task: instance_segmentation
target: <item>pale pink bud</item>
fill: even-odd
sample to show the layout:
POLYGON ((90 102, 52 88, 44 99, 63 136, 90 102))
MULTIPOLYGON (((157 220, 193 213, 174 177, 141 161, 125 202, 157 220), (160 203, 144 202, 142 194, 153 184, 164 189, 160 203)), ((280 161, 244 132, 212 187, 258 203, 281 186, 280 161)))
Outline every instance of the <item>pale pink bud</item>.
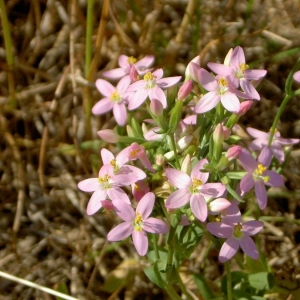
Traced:
POLYGON ((158 100, 156 99, 152 99, 150 103, 150 109, 152 113, 156 116, 161 116, 163 112, 163 107, 162 103, 158 100))
POLYGON ((151 191, 150 190, 149 186, 146 184, 145 180, 140 180, 133 184, 132 185, 132 193, 136 201, 140 201, 145 194, 146 194, 151 191))
POLYGON ((131 65, 130 68, 129 75, 132 82, 133 83, 139 80, 140 80, 139 74, 136 69, 134 65, 131 65))
POLYGON ((189 81, 184 82, 182 86, 180 88, 178 92, 178 99, 183 100, 185 100, 189 95, 192 89, 192 80, 187 80, 189 81))
POLYGON ((218 213, 228 208, 231 204, 227 199, 223 198, 219 198, 212 201, 208 204, 209 208, 209 210, 213 213, 218 213))
POLYGON ((117 143, 119 139, 119 135, 115 132, 112 130, 108 129, 104 129, 97 132, 98 136, 102 139, 107 142, 113 143, 117 143))
MULTIPOLYGON (((114 207, 112 201, 108 200, 103 200, 102 202, 101 200, 102 207, 108 211, 110 211, 114 210, 114 207)), ((122 201, 121 199, 120 201, 122 201)))
POLYGON ((181 167, 181 171, 186 173, 187 174, 191 174, 192 165, 191 164, 191 158, 190 154, 187 154, 182 163, 181 167))
POLYGON ((230 147, 227 151, 225 155, 226 158, 230 161, 231 161, 237 158, 242 150, 242 147, 237 145, 230 147))
POLYGON ((213 133, 213 139, 214 143, 218 144, 222 144, 224 140, 225 136, 224 131, 222 124, 219 123, 216 127, 213 133))
POLYGON ((252 106, 253 102, 252 100, 247 100, 241 103, 240 104, 240 109, 238 113, 236 113, 240 116, 244 115, 247 111, 249 111, 252 106))
POLYGON ((230 137, 231 131, 228 127, 224 126, 223 125, 224 139, 225 140, 226 140, 230 137))
POLYGON ((197 81, 198 75, 198 71, 200 68, 200 56, 197 56, 191 60, 187 66, 186 70, 185 71, 185 75, 186 79, 191 79, 191 78, 196 81, 197 81))
POLYGON ((163 154, 159 153, 160 154, 156 154, 155 157, 155 163, 157 166, 161 166, 165 163, 165 159, 163 154))

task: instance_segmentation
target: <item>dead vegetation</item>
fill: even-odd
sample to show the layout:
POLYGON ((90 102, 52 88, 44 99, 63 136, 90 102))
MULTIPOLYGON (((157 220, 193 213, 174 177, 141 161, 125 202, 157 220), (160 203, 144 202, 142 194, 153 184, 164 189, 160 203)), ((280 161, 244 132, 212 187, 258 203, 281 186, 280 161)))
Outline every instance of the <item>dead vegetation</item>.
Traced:
MULTIPOLYGON (((130 243, 121 243, 113 247, 106 240, 106 235, 116 221, 112 215, 99 213, 92 217, 87 217, 85 212, 88 196, 77 189, 77 182, 96 173, 100 165, 99 150, 102 144, 96 134, 98 130, 116 126, 110 114, 103 117, 90 117, 87 113, 100 96, 94 87, 94 80, 101 77, 101 71, 117 67, 117 58, 122 53, 139 57, 149 54, 156 55, 156 67, 163 67, 168 75, 183 75, 188 61, 200 53, 203 68, 210 61, 222 62, 228 50, 238 44, 244 47, 248 62, 257 68, 267 69, 268 73, 260 92, 263 98, 244 118, 241 125, 254 127, 263 130, 269 130, 278 107, 283 98, 285 79, 300 55, 300 29, 299 0, 285 0, 247 1, 199 1, 195 0, 183 1, 170 0, 150 1, 95 0, 93 13, 92 48, 91 69, 85 70, 86 52, 87 0, 7 0, 6 5, 13 45, 11 49, 5 49, 3 26, 0 30, 0 253, 0 270, 5 272, 57 290, 63 290, 65 284, 69 294, 79 299, 168 299, 162 291, 149 282, 142 270, 146 262, 139 258, 130 243), (14 66, 7 64, 6 51, 13 52, 14 66)), ((299 222, 300 210, 300 153, 296 146, 285 169, 286 189, 272 192, 269 208, 264 211, 264 216, 271 216, 261 236, 261 246, 277 277, 286 277, 286 283, 281 294, 270 295, 269 299, 293 299, 296 290, 299 296, 300 266, 299 262, 300 228, 299 222)), ((54 299, 50 295, 0 277, 0 299, 54 299)), ((282 118, 279 129, 283 137, 300 138, 300 110, 299 97, 291 100, 282 118)), ((212 282, 222 275, 223 270, 213 255, 208 261, 201 261, 198 255, 193 255, 183 271, 186 275, 192 271, 205 272, 212 282)))

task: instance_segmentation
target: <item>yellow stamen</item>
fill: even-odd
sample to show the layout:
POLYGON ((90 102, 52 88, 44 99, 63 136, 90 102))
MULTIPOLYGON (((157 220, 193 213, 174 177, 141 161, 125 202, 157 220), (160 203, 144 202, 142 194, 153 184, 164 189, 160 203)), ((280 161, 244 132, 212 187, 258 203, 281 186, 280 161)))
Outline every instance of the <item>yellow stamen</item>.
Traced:
POLYGON ((247 64, 243 63, 239 66, 240 71, 244 73, 245 70, 249 69, 249 66, 247 64))
POLYGON ((137 59, 132 56, 130 56, 129 58, 128 56, 127 62, 130 64, 132 64, 136 63, 137 59))
POLYGON ((110 100, 116 102, 120 102, 122 100, 120 95, 116 89, 111 95, 110 98, 110 100))
POLYGON ((134 221, 134 226, 136 231, 142 231, 142 226, 143 222, 142 215, 137 212, 136 213, 136 217, 134 221))
POLYGON ((193 178, 192 182, 191 191, 193 193, 199 192, 198 191, 198 187, 202 185, 203 183, 202 181, 196 178, 193 178))
POLYGON ((263 165, 260 163, 259 163, 255 171, 253 172, 258 175, 264 175, 262 174, 266 171, 267 167, 263 165))
POLYGON ((226 79, 222 77, 222 79, 221 77, 218 81, 218 84, 224 86, 228 86, 228 83, 226 79))

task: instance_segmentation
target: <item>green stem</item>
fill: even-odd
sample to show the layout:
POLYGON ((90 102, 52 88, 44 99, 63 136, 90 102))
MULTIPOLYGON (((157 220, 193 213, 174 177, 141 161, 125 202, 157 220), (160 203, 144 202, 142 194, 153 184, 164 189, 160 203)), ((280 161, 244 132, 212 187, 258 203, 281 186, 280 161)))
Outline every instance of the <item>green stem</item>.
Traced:
POLYGON ((225 263, 225 267, 227 276, 227 298, 228 300, 232 300, 233 299, 232 290, 232 280, 230 266, 230 261, 226 261, 225 263))
POLYGON ((277 126, 279 120, 286 106, 289 101, 294 95, 293 93, 289 95, 286 95, 280 106, 280 107, 276 115, 272 125, 269 138, 268 145, 269 147, 272 143, 273 139, 277 126))
POLYGON ((170 299, 175 300, 182 300, 182 299, 176 292, 172 285, 169 285, 166 287, 165 288, 170 297, 170 299))
POLYGON ((174 134, 172 133, 168 135, 170 139, 171 145, 170 144, 171 148, 171 149, 174 153, 175 159, 175 165, 176 169, 180 170, 180 164, 178 155, 175 142, 174 138, 174 134))

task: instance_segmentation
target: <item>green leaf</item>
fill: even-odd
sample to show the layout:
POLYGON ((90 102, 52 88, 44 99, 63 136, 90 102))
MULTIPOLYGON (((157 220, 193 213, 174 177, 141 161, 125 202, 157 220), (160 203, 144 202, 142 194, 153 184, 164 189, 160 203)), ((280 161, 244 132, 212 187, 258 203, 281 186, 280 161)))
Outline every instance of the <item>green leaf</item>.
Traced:
POLYGON ((209 287, 203 275, 201 274, 194 274, 193 276, 196 286, 197 284, 198 289, 201 293, 201 297, 202 296, 204 300, 208 300, 216 298, 215 297, 211 290, 211 289, 210 285, 209 287))
POLYGON ((161 260, 157 260, 154 264, 153 266, 145 268, 144 271, 144 272, 151 282, 152 282, 161 288, 165 288, 166 284, 166 273, 162 272, 164 270, 165 262, 164 262, 161 260))
POLYGON ((255 289, 260 290, 269 290, 273 287, 275 283, 275 279, 273 274, 272 273, 264 272, 258 272, 260 273, 250 274, 248 276, 248 281, 250 286, 255 289))

